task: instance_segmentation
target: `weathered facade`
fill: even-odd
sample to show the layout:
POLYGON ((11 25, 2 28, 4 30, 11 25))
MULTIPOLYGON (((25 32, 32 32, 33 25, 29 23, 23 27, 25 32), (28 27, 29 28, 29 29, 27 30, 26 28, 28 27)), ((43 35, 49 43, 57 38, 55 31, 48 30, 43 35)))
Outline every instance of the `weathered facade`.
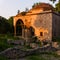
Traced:
POLYGON ((37 36, 38 39, 42 41, 44 40, 49 41, 53 40, 52 39, 52 37, 56 36, 60 36, 60 27, 59 29, 60 23, 60 15, 54 12, 53 7, 50 5, 46 3, 42 3, 34 7, 25 14, 25 11, 23 15, 23 13, 18 14, 15 16, 14 17, 13 23, 14 25, 14 35, 16 36, 20 36, 26 39, 29 39, 33 37, 33 36, 37 36))

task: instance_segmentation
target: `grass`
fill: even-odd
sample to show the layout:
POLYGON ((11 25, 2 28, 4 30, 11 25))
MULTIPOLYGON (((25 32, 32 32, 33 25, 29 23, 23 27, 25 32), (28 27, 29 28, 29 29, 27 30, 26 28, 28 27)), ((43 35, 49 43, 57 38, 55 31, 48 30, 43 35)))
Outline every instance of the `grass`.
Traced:
POLYGON ((0 55, 0 60, 10 60, 8 58, 0 55))
POLYGON ((8 44, 7 41, 7 39, 5 38, 1 38, 0 36, 0 52, 10 47, 14 47, 13 46, 8 44))
POLYGON ((15 40, 18 39, 19 40, 21 38, 17 37, 12 36, 14 35, 8 34, 0 34, 0 38, 9 39, 15 40))
POLYGON ((4 34, 0 34, 0 52, 10 47, 13 47, 13 45, 9 45, 7 42, 8 38, 9 39, 15 40, 17 38, 15 38, 12 36, 11 36, 4 34))
POLYGON ((34 54, 30 56, 27 56, 26 59, 29 60, 53 60, 54 59, 59 60, 60 58, 59 54, 58 56, 55 52, 47 52, 49 53, 45 52, 44 53, 34 54))
POLYGON ((27 60, 47 60, 45 59, 40 55, 33 55, 28 57, 27 56, 27 60))
POLYGON ((9 34, 0 34, 0 52, 8 48, 13 47, 13 45, 11 43, 10 46, 7 42, 8 38, 10 40, 23 40, 23 38, 15 37, 13 35, 9 34))

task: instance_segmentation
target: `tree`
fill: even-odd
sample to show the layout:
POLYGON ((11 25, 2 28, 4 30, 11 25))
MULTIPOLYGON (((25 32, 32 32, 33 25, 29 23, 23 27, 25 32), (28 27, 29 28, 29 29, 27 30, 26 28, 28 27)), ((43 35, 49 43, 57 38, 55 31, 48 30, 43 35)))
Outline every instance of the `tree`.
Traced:
POLYGON ((52 1, 54 3, 57 1, 55 0, 49 0, 52 1))
POLYGON ((1 16, 0 17, 0 34, 5 34, 9 31, 9 27, 10 27, 7 19, 1 16))
MULTIPOLYGON (((59 13, 60 13, 60 0, 57 1, 59 2, 56 4, 55 5, 55 11, 59 13)), ((54 3, 58 0, 51 0, 49 1, 52 1, 54 3)))
POLYGON ((9 24, 12 25, 13 25, 13 16, 11 16, 8 20, 9 24))
MULTIPOLYGON (((60 13, 60 0, 57 1, 59 2, 56 4, 55 5, 55 11, 59 13, 60 13)), ((51 0, 49 1, 52 1, 54 3, 58 0, 51 0)))
POLYGON ((59 12, 60 14, 60 0, 59 1, 55 6, 55 11, 59 12))
POLYGON ((12 35, 14 31, 13 20, 13 16, 12 16, 8 19, 8 23, 10 24, 10 33, 12 33, 12 35))

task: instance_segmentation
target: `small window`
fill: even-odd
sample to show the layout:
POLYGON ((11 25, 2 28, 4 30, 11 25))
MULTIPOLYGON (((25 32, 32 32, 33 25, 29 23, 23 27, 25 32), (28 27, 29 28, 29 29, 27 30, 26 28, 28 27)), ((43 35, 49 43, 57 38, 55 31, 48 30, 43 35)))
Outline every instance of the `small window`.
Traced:
POLYGON ((43 32, 40 32, 40 36, 43 36, 43 32))

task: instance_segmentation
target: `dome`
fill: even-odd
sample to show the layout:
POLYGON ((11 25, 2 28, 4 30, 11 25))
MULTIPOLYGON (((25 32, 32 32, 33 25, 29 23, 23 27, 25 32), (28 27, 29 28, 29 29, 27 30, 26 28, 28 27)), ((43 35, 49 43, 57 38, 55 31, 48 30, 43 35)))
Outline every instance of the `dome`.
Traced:
POLYGON ((34 9, 38 9, 43 8, 43 10, 53 10, 54 9, 53 6, 47 3, 40 3, 38 4, 37 4, 31 8, 34 9))

